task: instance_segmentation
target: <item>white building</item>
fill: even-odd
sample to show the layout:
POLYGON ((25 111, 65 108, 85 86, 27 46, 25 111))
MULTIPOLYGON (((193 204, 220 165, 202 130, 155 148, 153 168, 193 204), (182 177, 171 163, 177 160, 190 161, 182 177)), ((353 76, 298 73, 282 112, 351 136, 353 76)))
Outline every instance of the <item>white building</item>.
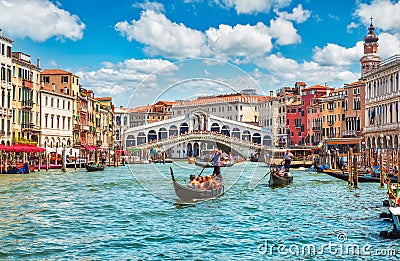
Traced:
POLYGON ((273 137, 275 137, 274 144, 275 145, 277 145, 279 128, 279 123, 278 102, 278 97, 273 97, 273 91, 271 91, 269 96, 266 100, 261 102, 259 105, 259 124, 261 128, 267 129, 271 131, 273 137))
POLYGON ((11 98, 10 98, 13 86, 12 83, 12 46, 13 40, 3 35, 1 28, 0 30, 0 67, 1 65, 0 74, 1 93, 0 106, 0 134, 1 144, 5 144, 10 145, 12 141, 11 124, 12 111, 11 106, 11 98))
MULTIPOLYGON (((171 118, 181 116, 192 111, 201 110, 205 112, 225 119, 252 124, 258 126, 259 122, 259 104, 267 99, 265 96, 257 95, 254 93, 237 93, 233 94, 200 97, 194 100, 188 101, 182 101, 172 107, 172 113, 171 118)), ((203 129, 199 126, 195 126, 195 129, 203 129)))
POLYGON ((42 132, 40 146, 51 148, 71 147, 73 139, 73 110, 72 108, 74 100, 72 96, 54 91, 51 91, 42 89, 40 92, 41 108, 41 128, 42 132))

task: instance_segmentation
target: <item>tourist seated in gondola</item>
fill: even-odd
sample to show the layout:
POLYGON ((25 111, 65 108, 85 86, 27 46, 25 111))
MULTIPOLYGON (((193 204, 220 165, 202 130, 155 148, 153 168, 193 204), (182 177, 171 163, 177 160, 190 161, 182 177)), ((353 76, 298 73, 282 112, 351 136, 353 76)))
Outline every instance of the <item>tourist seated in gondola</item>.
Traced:
POLYGON ((203 185, 202 188, 204 190, 209 190, 213 189, 213 181, 211 177, 212 176, 205 176, 204 180, 205 178, 205 181, 201 184, 203 185))
POLYGON ((200 184, 197 180, 195 176, 196 175, 191 174, 190 176, 190 180, 188 186, 189 187, 196 189, 200 188, 199 187, 199 183, 200 184))
POLYGON ((199 175, 196 180, 198 181, 198 189, 203 189, 203 185, 204 181, 203 177, 199 175))

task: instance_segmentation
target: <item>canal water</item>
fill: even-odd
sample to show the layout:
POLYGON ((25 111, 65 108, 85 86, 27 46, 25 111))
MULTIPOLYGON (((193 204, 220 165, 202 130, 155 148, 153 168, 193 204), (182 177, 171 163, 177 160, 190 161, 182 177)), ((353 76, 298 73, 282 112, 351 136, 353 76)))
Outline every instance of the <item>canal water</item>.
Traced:
MULTIPOLYGON (((176 178, 182 182, 192 173, 197 175, 201 169, 183 162, 168 164, 131 165, 116 168, 110 167, 103 172, 87 172, 82 170, 54 171, 35 173, 27 175, 0 175, 0 260, 7 260, 399 260, 400 240, 385 240, 379 236, 379 231, 392 229, 392 224, 378 218, 379 214, 387 209, 381 206, 386 192, 376 184, 361 183, 358 190, 348 187, 347 183, 325 175, 306 170, 292 171, 295 183, 285 188, 271 188, 267 186, 268 177, 257 186, 257 181, 269 170, 264 164, 244 163, 222 169, 227 186, 226 195, 215 200, 188 205, 178 204, 170 179, 169 166, 173 168, 176 178)), ((212 170, 207 168, 201 175, 209 175, 212 170)))

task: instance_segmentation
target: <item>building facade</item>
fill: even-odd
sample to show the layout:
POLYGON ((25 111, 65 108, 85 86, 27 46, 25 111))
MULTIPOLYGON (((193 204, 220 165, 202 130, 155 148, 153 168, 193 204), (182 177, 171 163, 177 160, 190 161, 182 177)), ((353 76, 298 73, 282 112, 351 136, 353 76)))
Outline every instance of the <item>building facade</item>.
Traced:
POLYGON ((12 46, 13 40, 3 35, 1 28, 0 31, 0 76, 1 86, 0 115, 0 134, 1 144, 6 145, 10 145, 12 142, 11 122, 11 118, 13 114, 11 107, 11 102, 10 98, 12 90, 17 87, 15 87, 12 82, 12 46))

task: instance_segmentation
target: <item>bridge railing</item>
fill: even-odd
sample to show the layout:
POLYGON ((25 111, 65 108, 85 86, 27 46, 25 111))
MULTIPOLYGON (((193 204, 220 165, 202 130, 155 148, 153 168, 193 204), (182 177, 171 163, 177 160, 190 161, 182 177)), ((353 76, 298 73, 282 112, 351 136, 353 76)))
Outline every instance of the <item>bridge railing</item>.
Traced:
POLYGON ((188 140, 198 139, 199 140, 212 140, 221 141, 227 143, 234 143, 243 146, 251 148, 258 149, 262 147, 260 143, 255 143, 250 140, 245 140, 232 136, 232 137, 222 134, 214 132, 207 132, 201 131, 199 132, 191 132, 175 136, 171 136, 167 138, 163 139, 159 139, 151 141, 135 146, 137 148, 143 148, 141 149, 150 148, 161 147, 167 145, 179 142, 179 143, 188 140))

